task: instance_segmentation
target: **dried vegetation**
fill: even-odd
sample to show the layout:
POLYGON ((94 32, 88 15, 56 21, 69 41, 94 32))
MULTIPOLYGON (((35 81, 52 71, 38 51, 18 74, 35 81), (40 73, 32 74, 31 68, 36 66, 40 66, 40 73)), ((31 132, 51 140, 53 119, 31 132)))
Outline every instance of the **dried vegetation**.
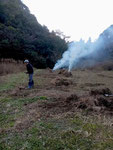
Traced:
MULTIPOLYGON (((60 149, 78 148, 83 149, 99 149, 101 146, 101 149, 110 149, 109 147, 113 148, 113 145, 111 141, 113 137, 111 133, 113 122, 112 116, 113 114, 113 96, 112 98, 113 88, 113 71, 95 70, 76 70, 69 73, 68 71, 64 70, 57 71, 53 71, 49 69, 44 70, 35 70, 34 78, 35 84, 34 88, 30 90, 26 89, 27 85, 27 79, 26 74, 22 73, 14 75, 15 74, 9 75, 1 76, 1 81, 3 81, 0 87, 0 103, 1 107, 0 112, 1 117, 0 128, 0 134, 2 146, 3 148, 4 142, 7 149, 8 145, 13 149, 17 142, 25 144, 26 140, 28 140, 28 145, 26 145, 26 149, 30 147, 31 148, 47 149, 47 145, 49 149, 57 149, 56 146, 60 149), (6 143, 8 142, 4 139, 9 139, 9 144, 6 143), (74 141, 78 141, 78 147, 74 141), (40 142, 41 146, 35 144, 40 142), (21 134, 22 138, 18 139, 21 134), (33 146, 34 140, 36 142, 33 146), (102 144, 104 140, 104 147, 102 144), (11 133, 12 137, 9 136, 11 133), (42 144, 45 142, 45 145, 42 144)), ((18 149, 24 149, 24 147, 18 145, 18 149)))

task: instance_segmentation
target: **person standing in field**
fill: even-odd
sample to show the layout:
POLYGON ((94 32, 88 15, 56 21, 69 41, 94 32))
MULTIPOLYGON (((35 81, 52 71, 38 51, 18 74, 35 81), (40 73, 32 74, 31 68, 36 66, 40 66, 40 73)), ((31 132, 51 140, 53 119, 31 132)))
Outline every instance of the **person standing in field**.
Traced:
POLYGON ((34 86, 33 75, 34 72, 33 67, 30 63, 29 60, 25 60, 24 62, 26 65, 27 72, 26 72, 29 76, 28 88, 32 88, 34 86))

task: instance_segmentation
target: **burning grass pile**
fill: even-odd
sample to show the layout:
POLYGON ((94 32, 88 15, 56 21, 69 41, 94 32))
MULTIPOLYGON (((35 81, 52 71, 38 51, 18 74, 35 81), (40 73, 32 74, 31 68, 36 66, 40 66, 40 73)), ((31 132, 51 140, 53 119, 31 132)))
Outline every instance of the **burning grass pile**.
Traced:
POLYGON ((60 74, 66 77, 72 77, 72 73, 64 69, 61 70, 57 73, 60 74))

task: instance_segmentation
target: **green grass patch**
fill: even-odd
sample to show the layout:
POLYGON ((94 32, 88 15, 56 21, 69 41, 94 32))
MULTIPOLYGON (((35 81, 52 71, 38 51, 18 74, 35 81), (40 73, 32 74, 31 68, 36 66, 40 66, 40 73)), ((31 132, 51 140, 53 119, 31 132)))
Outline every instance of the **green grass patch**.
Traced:
POLYGON ((42 100, 46 100, 49 99, 45 96, 40 96, 39 99, 42 100))
POLYGON ((22 84, 22 85, 28 82, 27 81, 26 79, 27 79, 25 74, 23 73, 19 73, 17 74, 12 74, 2 77, 1 76, 2 80, 3 80, 5 81, 1 84, 0 85, 0 92, 7 90, 12 89, 16 87, 17 87, 17 86, 22 84))
POLYGON ((1 98, 0 101, 0 127, 5 128, 13 127, 16 119, 17 118, 23 114, 24 112, 23 106, 29 104, 30 104, 39 100, 40 100, 40 97, 28 98, 16 98, 6 97, 8 98, 4 97, 6 98, 1 98))
POLYGON ((113 135, 108 132, 111 131, 112 133, 112 129, 107 127, 107 126, 101 124, 93 123, 89 121, 84 121, 84 117, 80 117, 80 118, 78 116, 70 120, 69 118, 66 119, 65 124, 61 124, 61 121, 62 120, 52 120, 46 121, 42 120, 38 122, 37 122, 29 129, 28 129, 21 133, 15 133, 13 132, 9 134, 4 135, 1 139, 3 138, 5 140, 0 140, 3 147, 9 150, 21 149, 30 150, 30 149, 37 150, 48 150, 52 149, 57 150, 61 149, 62 150, 78 150, 76 149, 85 150, 112 150, 113 148, 113 135), (69 127, 65 129, 65 125, 66 127, 68 123, 69 127), (77 129, 76 126, 80 126, 77 129), (80 124, 78 123, 79 121, 80 120, 80 124), (104 132, 106 132, 106 136, 105 134, 104 132), (59 122, 60 124, 58 127, 59 122))

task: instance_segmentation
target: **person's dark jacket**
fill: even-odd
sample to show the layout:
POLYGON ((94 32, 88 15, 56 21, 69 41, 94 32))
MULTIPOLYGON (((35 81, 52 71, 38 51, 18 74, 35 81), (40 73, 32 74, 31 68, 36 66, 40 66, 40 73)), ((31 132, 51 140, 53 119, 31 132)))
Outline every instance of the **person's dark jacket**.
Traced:
POLYGON ((29 63, 26 65, 28 75, 29 74, 33 74, 34 70, 33 71, 33 66, 29 63))

